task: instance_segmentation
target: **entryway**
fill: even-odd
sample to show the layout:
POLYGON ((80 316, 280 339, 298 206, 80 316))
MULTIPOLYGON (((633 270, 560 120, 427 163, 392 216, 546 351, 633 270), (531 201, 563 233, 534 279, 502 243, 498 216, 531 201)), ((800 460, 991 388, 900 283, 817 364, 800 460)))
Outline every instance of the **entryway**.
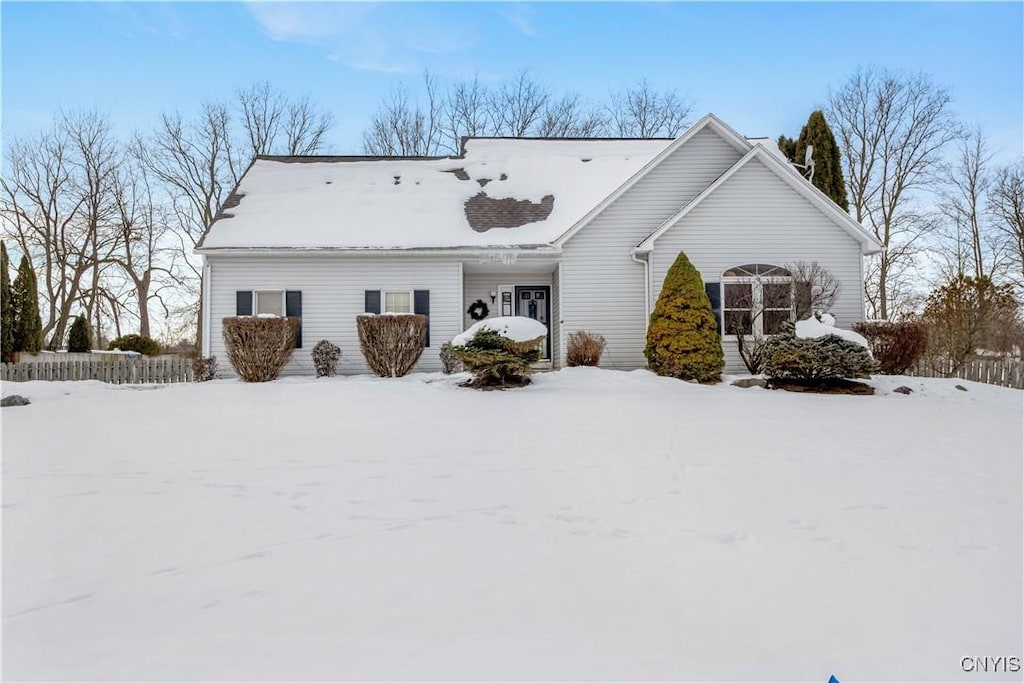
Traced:
POLYGON ((514 294, 516 302, 515 315, 534 319, 543 324, 549 329, 545 341, 544 360, 551 359, 550 309, 550 296, 551 290, 550 286, 516 285, 514 294))

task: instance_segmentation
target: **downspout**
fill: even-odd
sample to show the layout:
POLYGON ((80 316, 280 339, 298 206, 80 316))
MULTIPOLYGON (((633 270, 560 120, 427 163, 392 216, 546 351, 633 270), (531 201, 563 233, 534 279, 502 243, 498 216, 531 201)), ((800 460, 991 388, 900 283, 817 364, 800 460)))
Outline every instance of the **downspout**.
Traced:
POLYGON ((632 260, 636 262, 644 264, 644 311, 645 333, 649 324, 650 314, 650 278, 649 271, 650 267, 649 258, 649 252, 647 252, 647 258, 639 259, 637 251, 633 251, 631 255, 632 260))
POLYGON ((203 309, 202 313, 203 319, 203 325, 201 345, 201 352, 203 357, 209 357, 211 353, 211 346, 210 342, 211 334, 211 303, 210 299, 211 285, 211 267, 205 254, 203 257, 203 266, 202 299, 203 309))

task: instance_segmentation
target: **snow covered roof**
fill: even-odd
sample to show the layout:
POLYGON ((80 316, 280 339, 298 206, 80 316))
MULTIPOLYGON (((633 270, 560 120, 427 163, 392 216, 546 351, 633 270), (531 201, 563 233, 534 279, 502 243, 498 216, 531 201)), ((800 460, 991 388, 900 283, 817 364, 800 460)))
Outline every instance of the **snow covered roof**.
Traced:
POLYGON ((388 249, 531 246, 547 245, 560 236, 670 144, 668 139, 537 139, 473 138, 466 140, 464 157, 426 158, 337 157, 257 157, 198 248, 202 250, 247 248, 388 249))

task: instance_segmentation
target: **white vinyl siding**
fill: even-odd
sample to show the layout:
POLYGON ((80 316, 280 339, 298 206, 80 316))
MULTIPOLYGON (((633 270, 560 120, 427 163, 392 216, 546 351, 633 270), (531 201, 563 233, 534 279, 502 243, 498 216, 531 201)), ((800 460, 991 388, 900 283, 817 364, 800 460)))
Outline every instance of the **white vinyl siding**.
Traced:
MULTIPOLYGON (((841 291, 831 311, 840 327, 846 328, 863 317, 860 244, 818 208, 786 184, 756 158, 736 173, 657 240, 651 255, 652 271, 652 300, 656 300, 668 269, 682 250, 707 282, 721 282, 724 270, 749 263, 768 263, 783 267, 798 260, 816 262, 830 271, 841 282, 841 291)), ((744 370, 733 340, 727 338, 724 344, 728 372, 740 372, 744 370)))
POLYGON ((462 331, 460 273, 460 262, 442 257, 404 256, 353 255, 299 255, 207 256, 212 272, 210 302, 210 353, 218 358, 220 375, 229 377, 232 371, 224 350, 221 319, 236 315, 236 291, 297 290, 302 292, 303 318, 303 350, 297 348, 283 375, 314 374, 310 351, 318 340, 327 339, 343 348, 338 371, 343 374, 369 373, 359 347, 355 317, 364 312, 366 290, 398 291, 429 290, 431 347, 425 349, 415 371, 440 371, 438 352, 441 341, 447 341, 462 331))
POLYGON ((561 263, 560 317, 562 322, 558 338, 560 347, 557 357, 564 358, 565 335, 579 329, 603 335, 607 343, 601 362, 602 367, 625 369, 645 367, 644 351, 646 328, 644 297, 644 265, 631 260, 632 249, 742 157, 741 153, 712 129, 703 129, 675 151, 565 243, 561 263))

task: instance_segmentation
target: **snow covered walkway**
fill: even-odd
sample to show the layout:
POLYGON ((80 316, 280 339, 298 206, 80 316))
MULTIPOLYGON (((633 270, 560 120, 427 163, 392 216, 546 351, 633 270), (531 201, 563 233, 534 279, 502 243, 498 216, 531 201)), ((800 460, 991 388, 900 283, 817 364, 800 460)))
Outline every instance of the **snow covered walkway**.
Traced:
POLYGON ((5 384, 2 391, 31 397, 32 406, 3 409, 3 678, 156 680, 471 679, 690 679, 978 680, 960 669, 962 656, 1022 655, 1022 444, 1024 392, 970 383, 962 393, 951 379, 878 378, 876 396, 824 396, 692 385, 651 375, 580 368, 542 375, 528 388, 505 392, 467 391, 446 377, 291 379, 258 386, 233 381, 132 389, 89 382, 5 384), (901 383, 916 390, 908 397, 890 391, 901 383))

